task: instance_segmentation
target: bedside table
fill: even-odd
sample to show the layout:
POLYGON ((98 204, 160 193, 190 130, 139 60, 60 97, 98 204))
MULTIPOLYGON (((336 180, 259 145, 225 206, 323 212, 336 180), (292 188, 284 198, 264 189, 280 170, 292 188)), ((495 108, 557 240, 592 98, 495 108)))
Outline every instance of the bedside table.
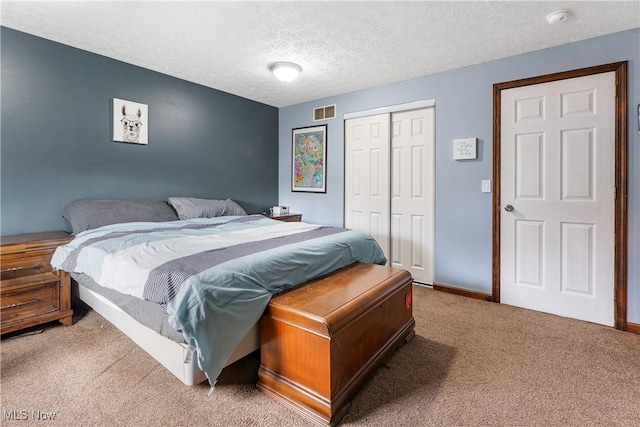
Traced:
POLYGON ((70 276, 66 272, 53 270, 50 264, 52 254, 58 246, 69 242, 73 238, 70 234, 58 231, 6 236, 0 237, 0 330, 1 334, 56 320, 65 325, 71 325, 72 321, 70 276))
POLYGON ((269 218, 285 222, 300 222, 302 217, 302 214, 292 213, 288 213, 290 214, 282 214, 278 215, 268 214, 264 214, 269 218))

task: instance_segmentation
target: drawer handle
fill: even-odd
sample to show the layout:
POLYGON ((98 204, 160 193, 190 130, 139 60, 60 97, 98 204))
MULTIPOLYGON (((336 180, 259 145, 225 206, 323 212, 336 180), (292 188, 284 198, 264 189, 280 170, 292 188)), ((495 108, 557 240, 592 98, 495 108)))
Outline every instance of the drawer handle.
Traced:
POLYGON ((4 269, 0 270, 0 273, 14 272, 29 269, 39 269, 43 268, 41 263, 37 263, 31 266, 23 266, 11 268, 4 269))
POLYGON ((30 304, 36 303, 41 301, 41 298, 35 298, 35 299, 23 302, 16 303, 1 307, 0 306, 0 310, 4 310, 6 309, 24 306, 30 304))

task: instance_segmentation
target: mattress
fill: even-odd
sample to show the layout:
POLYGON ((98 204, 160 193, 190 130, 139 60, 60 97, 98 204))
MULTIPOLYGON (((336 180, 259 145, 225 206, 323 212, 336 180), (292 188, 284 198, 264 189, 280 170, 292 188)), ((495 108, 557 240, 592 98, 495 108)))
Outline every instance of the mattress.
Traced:
POLYGON ((135 320, 155 332, 177 343, 184 343, 186 342, 182 333, 176 330, 168 323, 168 316, 166 312, 160 305, 107 288, 98 285, 95 281, 85 274, 79 273, 70 273, 71 277, 80 285, 105 298, 111 302, 135 320))
MULTIPOLYGON (((83 283, 88 283, 89 287, 83 285, 74 278, 77 288, 73 291, 84 302, 136 343, 187 386, 194 386, 206 380, 206 375, 198 366, 194 348, 183 342, 177 342, 165 337, 134 319, 104 295, 114 295, 103 291, 107 288, 100 287, 78 276, 83 283)), ((238 345, 232 353, 225 364, 227 366, 258 349, 260 344, 260 331, 259 324, 255 324, 245 337, 238 345)))

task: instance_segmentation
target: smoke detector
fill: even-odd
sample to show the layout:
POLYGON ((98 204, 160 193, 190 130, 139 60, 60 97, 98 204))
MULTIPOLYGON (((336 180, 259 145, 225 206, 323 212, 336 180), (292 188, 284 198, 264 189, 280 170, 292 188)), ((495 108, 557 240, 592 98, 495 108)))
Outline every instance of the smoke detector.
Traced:
POLYGON ((567 9, 562 9, 553 12, 549 14, 546 18, 549 24, 553 25, 553 24, 566 22, 571 14, 571 11, 567 9))

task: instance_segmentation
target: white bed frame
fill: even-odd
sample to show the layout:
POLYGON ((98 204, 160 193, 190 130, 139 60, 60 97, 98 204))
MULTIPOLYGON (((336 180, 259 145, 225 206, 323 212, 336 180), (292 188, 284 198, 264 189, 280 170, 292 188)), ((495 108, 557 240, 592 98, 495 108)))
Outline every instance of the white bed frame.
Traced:
MULTIPOLYGON (((126 335, 172 373, 188 386, 194 386, 206 380, 206 375, 198 367, 195 348, 187 344, 174 342, 138 322, 106 298, 78 284, 78 292, 80 299, 87 304, 126 335)), ((260 347, 260 340, 259 323, 257 323, 235 350, 225 365, 225 367, 254 351, 260 347)))

